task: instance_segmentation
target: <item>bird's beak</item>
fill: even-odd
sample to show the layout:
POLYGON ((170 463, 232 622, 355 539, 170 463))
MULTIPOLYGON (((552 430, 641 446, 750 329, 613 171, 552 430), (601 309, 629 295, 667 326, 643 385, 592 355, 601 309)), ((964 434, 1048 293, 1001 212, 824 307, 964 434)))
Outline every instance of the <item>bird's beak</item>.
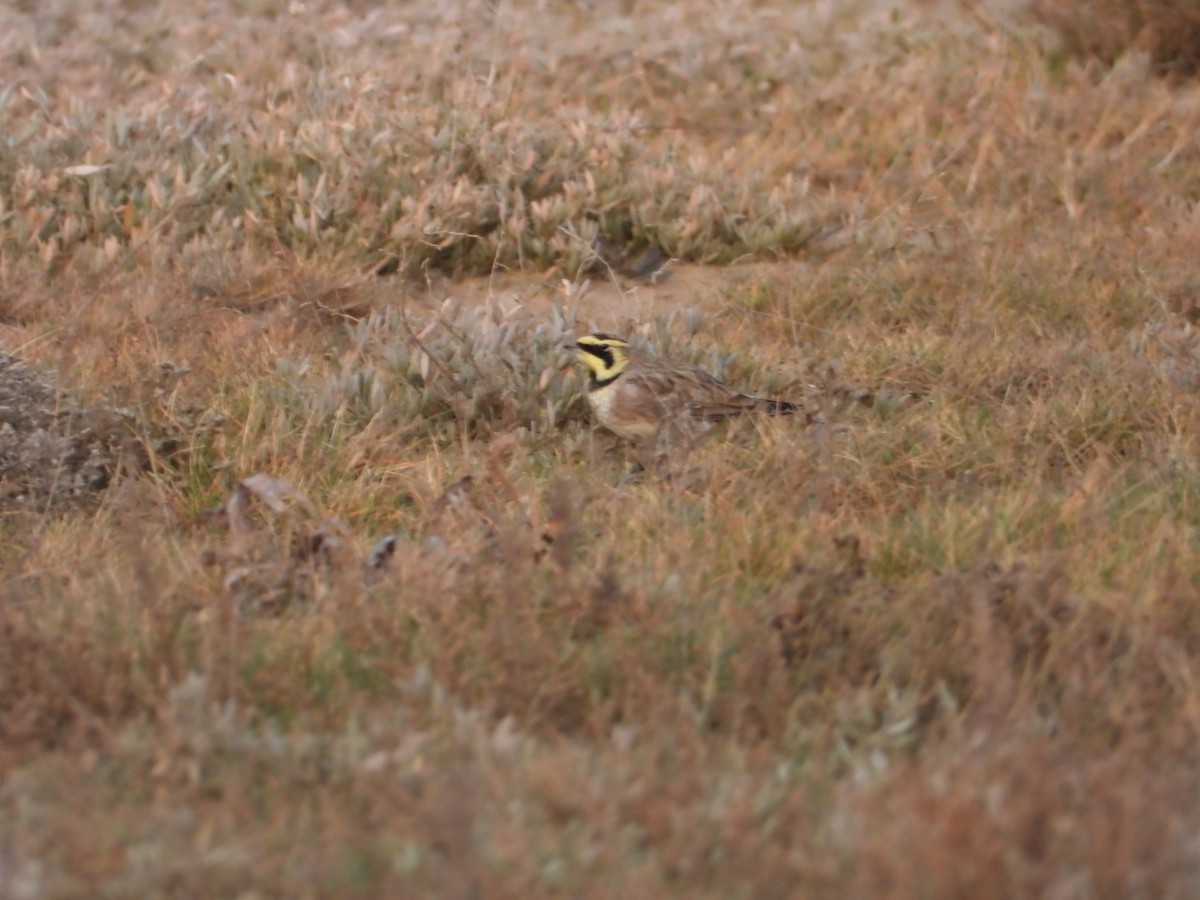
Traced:
POLYGON ((562 349, 573 350, 578 350, 579 348, 577 343, 570 343, 572 344, 563 345, 562 349))

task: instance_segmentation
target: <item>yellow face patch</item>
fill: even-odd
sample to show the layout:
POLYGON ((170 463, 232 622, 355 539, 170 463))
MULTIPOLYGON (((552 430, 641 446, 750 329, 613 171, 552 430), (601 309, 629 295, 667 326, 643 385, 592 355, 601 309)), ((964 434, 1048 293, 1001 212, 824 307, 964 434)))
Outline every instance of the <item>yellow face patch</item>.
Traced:
POLYGON ((578 339, 572 348, 589 370, 592 383, 606 383, 617 377, 625 368, 628 363, 628 350, 630 345, 625 340, 608 335, 598 333, 584 336, 578 339))

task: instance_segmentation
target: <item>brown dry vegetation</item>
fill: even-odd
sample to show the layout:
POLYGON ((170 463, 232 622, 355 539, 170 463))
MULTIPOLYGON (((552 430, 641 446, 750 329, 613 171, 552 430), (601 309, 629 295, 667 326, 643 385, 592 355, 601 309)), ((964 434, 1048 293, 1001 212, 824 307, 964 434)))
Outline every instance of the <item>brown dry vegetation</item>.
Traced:
POLYGON ((1031 8, 1039 20, 1050 27, 1061 44, 1061 49, 1071 55, 1110 64, 1132 51, 1145 54, 1158 73, 1169 77, 1194 75, 1200 66, 1200 8, 1191 0, 1033 0, 1031 8))
POLYGON ((1200 893, 1200 610, 1197 594, 1200 253, 1200 92, 1136 20, 1170 4, 1104 4, 1131 13, 1094 42, 1081 4, 798 3, 521 3, 399 4, 51 2, 10 5, 0 28, 0 351, 0 426, 0 895, 10 897, 288 896, 1191 897, 1200 893), (674 476, 626 483, 624 452, 591 428, 560 344, 591 326, 634 335, 745 386, 818 404, 827 423, 743 422, 693 451, 674 476), (632 279, 645 252, 677 260, 664 283, 632 279))

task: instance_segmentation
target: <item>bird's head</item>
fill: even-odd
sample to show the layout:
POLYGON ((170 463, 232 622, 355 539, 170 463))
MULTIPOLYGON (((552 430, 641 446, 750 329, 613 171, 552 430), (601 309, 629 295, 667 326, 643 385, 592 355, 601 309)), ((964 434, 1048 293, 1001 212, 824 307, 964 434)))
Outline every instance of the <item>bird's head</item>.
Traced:
POLYGON ((574 344, 566 346, 576 353, 580 360, 588 369, 593 386, 609 383, 623 372, 629 361, 630 344, 626 340, 603 333, 594 333, 580 337, 574 344))

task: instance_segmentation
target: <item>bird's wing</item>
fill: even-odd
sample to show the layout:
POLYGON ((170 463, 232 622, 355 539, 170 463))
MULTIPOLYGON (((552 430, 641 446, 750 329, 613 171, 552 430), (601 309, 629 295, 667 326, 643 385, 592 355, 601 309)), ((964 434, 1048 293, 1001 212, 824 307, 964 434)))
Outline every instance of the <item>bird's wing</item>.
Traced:
POLYGON ((712 421, 717 421, 750 412, 762 413, 768 415, 787 415, 803 411, 804 407, 799 404, 786 401, 769 399, 743 394, 731 394, 727 398, 717 401, 689 405, 690 415, 712 421))
POLYGON ((622 412, 658 422, 673 408, 680 408, 684 401, 678 397, 679 385, 676 379, 672 377, 668 370, 656 368, 629 370, 622 376, 620 384, 622 391, 622 412))
POLYGON ((787 414, 800 411, 803 407, 792 403, 747 395, 732 390, 706 371, 697 367, 677 368, 644 364, 637 370, 628 372, 624 377, 627 387, 625 411, 647 420, 660 421, 674 410, 678 414, 705 421, 719 421, 750 412, 762 412, 772 415, 787 414))
POLYGON ((726 398, 688 404, 687 410, 690 416, 710 421, 720 421, 760 409, 760 401, 755 398, 735 394, 731 394, 726 398))
POLYGON ((686 370, 687 379, 692 387, 686 407, 690 416, 710 421, 718 421, 751 412, 761 412, 773 415, 791 413, 801 409, 796 404, 763 398, 734 391, 704 370, 694 367, 686 370))

